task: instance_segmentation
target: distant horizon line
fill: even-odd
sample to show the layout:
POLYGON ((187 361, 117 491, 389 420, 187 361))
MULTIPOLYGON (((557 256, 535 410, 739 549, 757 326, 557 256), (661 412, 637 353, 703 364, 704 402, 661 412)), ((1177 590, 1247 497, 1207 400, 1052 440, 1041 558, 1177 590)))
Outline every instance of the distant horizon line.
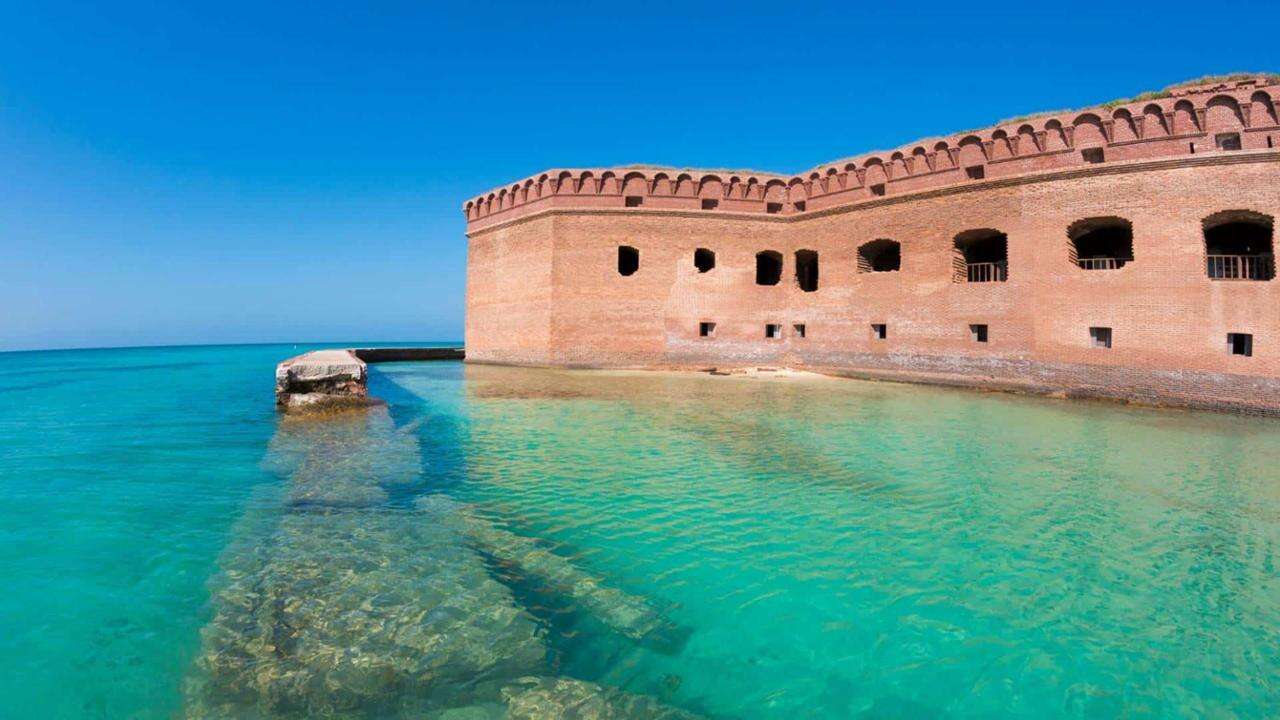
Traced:
POLYGON ((450 345, 463 346, 463 340, 392 340, 355 342, 343 341, 272 341, 250 342, 188 343, 171 343, 107 346, 60 347, 29 348, 8 350, 0 348, 0 355, 45 352, 68 352, 114 350, 174 349, 185 348, 276 346, 291 345, 299 346, 320 345, 360 347, 430 345, 450 345))

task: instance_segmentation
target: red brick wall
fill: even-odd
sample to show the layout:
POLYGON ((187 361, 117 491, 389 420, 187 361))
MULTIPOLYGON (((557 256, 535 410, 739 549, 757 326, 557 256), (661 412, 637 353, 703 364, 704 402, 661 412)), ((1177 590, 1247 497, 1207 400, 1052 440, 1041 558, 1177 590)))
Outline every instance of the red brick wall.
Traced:
POLYGON ((553 228, 558 219, 544 216, 471 238, 468 248, 465 340, 469 360, 522 364, 550 364, 552 289, 553 228))

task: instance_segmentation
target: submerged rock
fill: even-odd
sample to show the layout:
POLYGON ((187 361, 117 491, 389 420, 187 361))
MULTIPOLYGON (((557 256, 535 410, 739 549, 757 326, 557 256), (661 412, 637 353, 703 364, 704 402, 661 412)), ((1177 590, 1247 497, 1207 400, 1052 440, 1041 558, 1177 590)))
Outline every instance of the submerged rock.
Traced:
POLYGON ((652 698, 569 678, 545 677, 527 677, 518 680, 501 689, 501 702, 445 709, 427 713, 424 720, 698 720, 701 716, 666 705, 652 698))
POLYGON ((547 650, 537 621, 517 606, 508 588, 495 580, 456 524, 439 522, 420 510, 389 507, 386 488, 419 480, 421 468, 417 439, 398 430, 384 407, 317 420, 286 416, 272 442, 267 465, 288 479, 283 504, 261 517, 247 519, 221 560, 222 574, 213 594, 214 616, 202 632, 202 648, 186 690, 188 717, 381 717, 399 715, 409 706, 417 711, 499 699, 498 690, 514 678, 547 671, 547 650))
POLYGON ((647 601, 610 587, 531 540, 496 527, 446 498, 423 499, 411 507, 393 507, 387 489, 419 481, 422 461, 415 436, 397 429, 385 407, 324 418, 284 416, 266 463, 288 481, 278 500, 246 515, 220 561, 222 571, 212 593, 213 617, 202 631, 202 647, 185 687, 187 718, 437 718, 453 720, 500 718, 690 718, 653 700, 578 681, 551 678, 544 632, 529 613, 517 606, 510 589, 493 578, 479 550, 548 584, 626 636, 645 641, 671 627, 647 601))
POLYGON ((669 621, 649 600, 607 585, 604 581, 574 565, 570 560, 552 552, 533 540, 500 528, 473 513, 467 507, 437 495, 419 499, 418 508, 431 511, 444 522, 453 522, 465 532, 482 552, 505 564, 515 567, 523 574, 534 578, 554 591, 571 599, 580 607, 620 634, 665 652, 676 652, 683 644, 689 633, 669 621))
POLYGON ((386 407, 376 407, 362 411, 321 418, 310 416, 288 416, 282 419, 279 430, 271 442, 265 466, 289 480, 289 505, 297 506, 369 507, 383 504, 389 499, 386 489, 411 484, 419 479, 421 472, 421 458, 418 444, 413 436, 397 428, 386 407))
POLYGON ((633 694, 583 681, 564 678, 528 678, 503 689, 502 693, 507 706, 504 718, 508 720, 696 720, 699 716, 664 704, 647 696, 633 694))
POLYGON ((484 686, 545 669, 546 649, 535 621, 516 606, 506 587, 489 577, 483 563, 452 529, 386 510, 333 510, 287 514, 257 562, 229 564, 226 584, 214 593, 215 615, 203 632, 203 650, 197 662, 201 677, 191 685, 191 717, 241 716, 246 714, 315 716, 346 712, 366 712, 414 697, 437 707, 462 704, 485 696, 484 686))

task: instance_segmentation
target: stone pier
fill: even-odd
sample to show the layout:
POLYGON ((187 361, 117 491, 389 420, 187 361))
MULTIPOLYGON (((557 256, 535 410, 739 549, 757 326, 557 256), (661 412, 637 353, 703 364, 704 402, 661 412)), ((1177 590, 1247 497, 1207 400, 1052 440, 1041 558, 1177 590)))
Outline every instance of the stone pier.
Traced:
POLYGON ((370 402, 367 392, 367 365, 350 350, 317 350, 285 360, 277 366, 275 388, 277 405, 287 410, 348 405, 364 405, 370 402))
POLYGON ((316 350, 284 360, 276 368, 275 392, 277 405, 288 411, 308 409, 324 409, 375 404, 377 400, 368 397, 367 380, 367 363, 407 361, 460 360, 464 358, 463 347, 405 347, 401 348, 365 348, 316 350))

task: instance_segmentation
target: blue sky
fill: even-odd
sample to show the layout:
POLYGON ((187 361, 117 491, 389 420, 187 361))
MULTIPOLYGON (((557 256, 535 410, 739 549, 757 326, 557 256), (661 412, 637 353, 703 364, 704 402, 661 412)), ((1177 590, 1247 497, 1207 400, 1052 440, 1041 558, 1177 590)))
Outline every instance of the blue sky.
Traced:
POLYGON ((644 163, 797 171, 827 160, 971 127, 1030 111, 1083 106, 1213 72, 1278 70, 1275 5, 1224 1, 1212 4, 1150 3, 957 5, 850 3, 365 3, 0 3, 0 350, 120 345, 288 341, 461 339, 466 243, 460 205, 468 196, 549 167, 644 163))

